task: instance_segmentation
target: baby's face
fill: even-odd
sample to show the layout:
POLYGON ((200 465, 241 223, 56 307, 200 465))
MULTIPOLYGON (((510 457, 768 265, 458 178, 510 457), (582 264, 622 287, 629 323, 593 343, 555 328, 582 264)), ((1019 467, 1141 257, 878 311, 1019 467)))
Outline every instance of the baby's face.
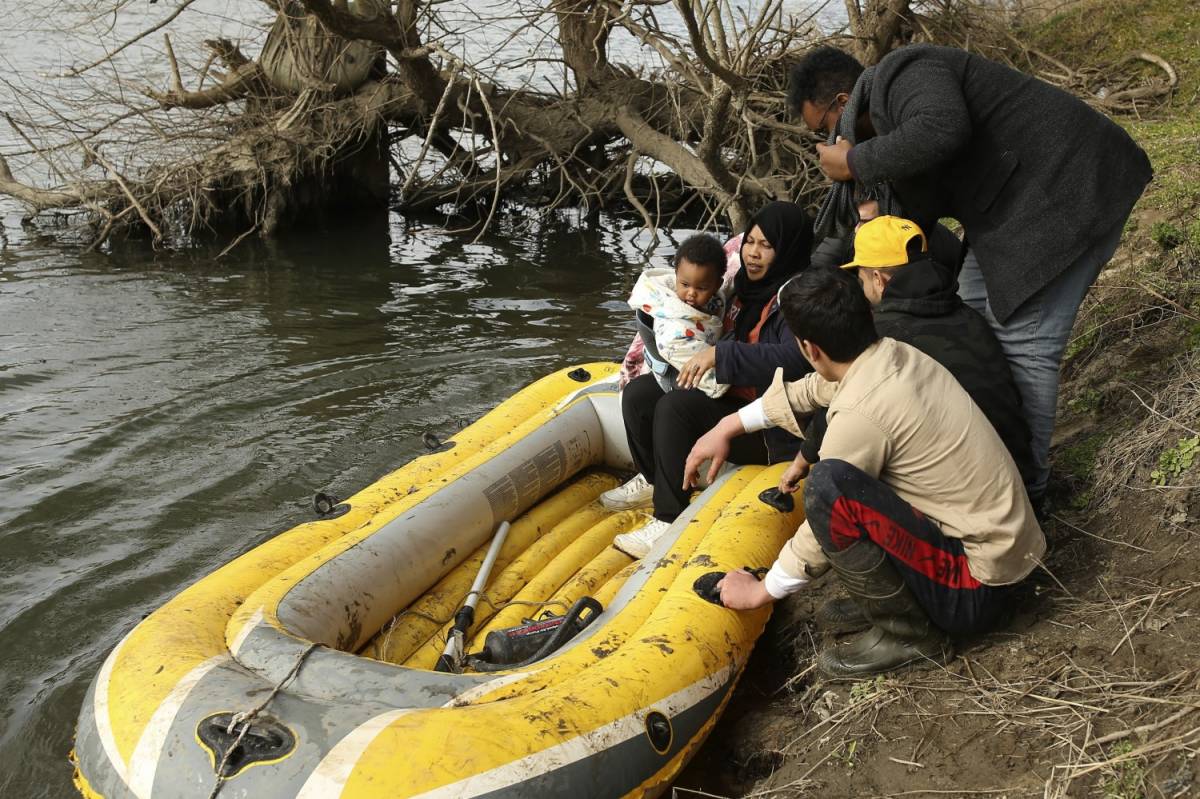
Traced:
POLYGON ((702 267, 686 259, 681 259, 675 270, 675 291, 680 300, 697 309, 703 309, 711 300, 719 288, 720 284, 719 275, 715 269, 702 267))

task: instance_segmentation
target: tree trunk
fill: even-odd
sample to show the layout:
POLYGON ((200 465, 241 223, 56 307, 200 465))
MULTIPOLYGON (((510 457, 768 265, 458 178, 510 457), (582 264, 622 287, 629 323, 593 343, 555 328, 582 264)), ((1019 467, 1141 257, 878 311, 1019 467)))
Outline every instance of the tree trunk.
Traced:
POLYGON ((910 8, 910 0, 845 0, 851 31, 854 35, 856 56, 865 65, 874 65, 885 55, 901 43, 901 35, 906 16, 910 8))
MULTIPOLYGON (((573 205, 637 213, 648 228, 670 223, 673 214, 687 209, 701 226, 742 222, 767 199, 803 199, 820 185, 813 157, 790 142, 802 130, 788 121, 783 90, 797 35, 774 2, 734 29, 726 30, 736 11, 727 1, 675 0, 673 10, 686 22, 686 35, 659 26, 660 3, 619 6, 607 0, 557 0, 524 9, 531 32, 553 31, 567 80, 554 87, 535 82, 506 87, 503 74, 477 66, 496 54, 473 54, 474 65, 438 20, 442 3, 430 0, 262 0, 277 13, 261 54, 249 59, 227 40, 205 42, 214 55, 188 91, 167 38, 170 90, 145 92, 160 105, 153 115, 135 110, 128 117, 147 122, 165 142, 161 161, 126 175, 96 147, 59 188, 35 189, 17 182, 0 160, 0 191, 23 199, 35 209, 86 207, 101 228, 93 247, 126 224, 150 230, 155 241, 208 228, 273 235, 290 226, 328 223, 345 214, 382 213, 389 205, 414 212, 446 205, 482 211, 479 224, 486 228, 504 199, 545 208, 573 205), (661 70, 634 68, 612 62, 608 44, 617 25, 663 61, 661 70), (181 142, 194 142, 194 158, 180 158, 181 142), (390 186, 389 164, 400 168, 399 186, 390 186), (106 181, 83 177, 102 163, 106 181), (213 83, 212 61, 225 65, 213 83), (389 75, 382 70, 384 52, 392 66, 389 75), (407 138, 404 149, 388 149, 407 138)), ((511 22, 513 8, 497 9, 497 22, 511 22)))

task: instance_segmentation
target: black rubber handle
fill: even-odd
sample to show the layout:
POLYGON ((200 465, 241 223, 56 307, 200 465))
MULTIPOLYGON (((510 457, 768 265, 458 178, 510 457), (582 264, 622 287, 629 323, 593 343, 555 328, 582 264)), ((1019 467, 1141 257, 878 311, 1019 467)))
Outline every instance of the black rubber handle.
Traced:
POLYGON ((783 513, 789 513, 795 510, 795 503, 793 495, 781 493, 777 487, 773 487, 765 490, 759 494, 759 500, 771 507, 783 513))
MULTIPOLYGON (((720 597, 720 591, 717 587, 718 583, 726 576, 726 572, 709 572, 696 579, 693 584, 693 590, 701 598, 713 604, 724 607, 720 597)), ((769 570, 765 568, 754 568, 746 566, 742 567, 759 580, 763 579, 769 570)))
POLYGON ((709 572, 696 579, 693 584, 693 590, 699 597, 711 603, 724 607, 720 597, 720 591, 716 586, 725 576, 725 572, 709 572))

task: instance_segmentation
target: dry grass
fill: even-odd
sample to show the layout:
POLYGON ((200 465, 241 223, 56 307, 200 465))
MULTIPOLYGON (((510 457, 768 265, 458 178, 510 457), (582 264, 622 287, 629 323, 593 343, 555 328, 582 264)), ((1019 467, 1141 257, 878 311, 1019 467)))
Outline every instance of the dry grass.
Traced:
MULTIPOLYGON (((1144 416, 1130 432, 1119 437, 1101 452, 1096 468, 1097 500, 1112 503, 1124 489, 1159 492, 1165 495, 1187 493, 1200 487, 1200 478, 1192 469, 1193 464, 1185 443, 1199 435, 1200 423, 1200 349, 1191 349, 1171 362, 1166 383, 1154 391, 1129 382, 1124 387, 1142 409, 1144 416)), ((1177 504, 1168 499, 1163 508, 1177 504)))
MULTIPOLYGON (((907 766, 924 777, 929 750, 946 745, 945 739, 932 746, 928 743, 934 732, 975 716, 986 718, 995 734, 1009 732, 1050 761, 1049 769, 1013 785, 947 791, 915 787, 925 781, 916 775, 906 790, 883 794, 888 797, 945 793, 964 796, 1006 793, 1010 796, 1040 794, 1047 799, 1072 796, 1082 780, 1090 776, 1086 791, 1128 780, 1132 769, 1142 776, 1176 757, 1193 755, 1200 742, 1200 669, 1191 667, 1160 678, 1140 676, 1134 670, 1110 670, 1100 666, 1080 663, 1064 652, 1033 672, 1015 677, 992 673, 984 659, 966 658, 946 669, 866 683, 871 688, 858 697, 844 697, 820 687, 816 702, 835 707, 828 717, 812 723, 779 750, 786 759, 812 749, 823 753, 800 774, 747 793, 746 797, 803 796, 828 781, 828 771, 852 764, 855 750, 872 737, 884 745, 889 762, 907 766), (892 740, 877 731, 881 718, 914 718, 924 732, 916 742, 892 740)), ((676 796, 693 795, 681 789, 676 796)))

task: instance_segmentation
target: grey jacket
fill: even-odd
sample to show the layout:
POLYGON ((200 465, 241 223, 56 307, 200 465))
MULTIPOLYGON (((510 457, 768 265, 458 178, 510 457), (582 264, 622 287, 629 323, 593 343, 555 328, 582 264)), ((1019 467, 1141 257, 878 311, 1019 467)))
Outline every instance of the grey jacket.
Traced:
POLYGON ((907 215, 926 229, 942 216, 959 219, 980 264, 996 320, 1004 323, 1022 303, 1075 262, 1099 238, 1123 223, 1153 174, 1147 156, 1123 129, 1073 96, 1032 77, 963 50, 915 44, 889 53, 877 66, 867 108, 877 135, 852 148, 848 163, 855 178, 865 184, 890 181, 907 215))

